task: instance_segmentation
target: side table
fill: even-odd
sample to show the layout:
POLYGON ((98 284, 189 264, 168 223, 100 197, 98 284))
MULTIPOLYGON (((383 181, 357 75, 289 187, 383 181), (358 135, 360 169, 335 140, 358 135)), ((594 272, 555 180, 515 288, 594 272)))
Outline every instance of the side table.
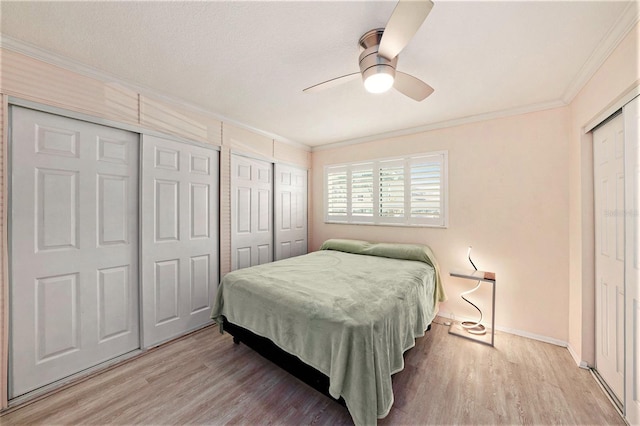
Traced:
POLYGON ((449 276, 478 281, 487 282, 492 285, 491 324, 490 334, 488 329, 485 335, 478 335, 470 333, 464 328, 461 325, 460 321, 452 321, 451 325, 449 329, 449 333, 485 344, 492 346, 494 346, 495 331, 495 295, 496 275, 492 272, 473 270, 469 270, 465 271, 451 271, 449 276))

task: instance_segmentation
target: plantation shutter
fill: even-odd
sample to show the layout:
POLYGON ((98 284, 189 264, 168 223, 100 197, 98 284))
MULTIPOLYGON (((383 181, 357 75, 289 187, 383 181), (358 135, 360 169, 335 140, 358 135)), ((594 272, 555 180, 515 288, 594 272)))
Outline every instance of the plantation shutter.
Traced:
POLYGON ((411 203, 410 220, 418 220, 426 222, 440 223, 443 216, 443 162, 442 156, 430 156, 428 157, 412 159, 410 163, 410 179, 411 203))
POLYGON ((439 152, 399 158, 376 160, 368 163, 346 164, 325 167, 325 218, 326 222, 416 226, 430 226, 447 227, 447 151, 439 152))
POLYGON ((362 221, 372 221, 374 214, 374 182, 373 163, 368 163, 351 167, 351 218, 357 218, 362 221))
POLYGON ((327 169, 326 176, 326 186, 325 184, 327 202, 326 206, 327 210, 326 214, 327 220, 340 221, 347 221, 348 203, 348 175, 346 167, 331 167, 327 169))
POLYGON ((379 217, 381 222, 393 222, 400 223, 404 222, 405 212, 405 161, 384 161, 379 163, 379 217))

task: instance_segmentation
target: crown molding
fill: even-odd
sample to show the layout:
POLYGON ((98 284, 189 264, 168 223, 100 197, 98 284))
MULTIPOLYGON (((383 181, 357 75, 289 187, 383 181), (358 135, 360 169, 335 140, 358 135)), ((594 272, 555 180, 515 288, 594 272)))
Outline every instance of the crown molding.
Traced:
POLYGON ((560 100, 528 105, 523 107, 513 108, 492 112, 474 115, 430 124, 422 126, 387 132, 365 137, 351 139, 323 145, 313 146, 311 151, 314 152, 333 149, 358 144, 420 133, 440 129, 448 128, 473 123, 514 116, 551 109, 563 107, 568 105, 560 100))
POLYGON ((624 39, 640 20, 640 4, 637 0, 629 2, 625 10, 611 27, 607 34, 603 38, 597 47, 585 62, 563 94, 562 99, 566 104, 570 104, 576 96, 593 76, 600 68, 606 60, 618 46, 620 42, 624 39))
POLYGON ((170 96, 150 87, 140 84, 129 82, 111 74, 84 64, 80 62, 31 44, 0 33, 0 48, 10 50, 49 64, 101 81, 115 83, 145 96, 149 96, 174 106, 223 122, 228 123, 276 141, 285 143, 308 152, 312 151, 311 147, 305 144, 291 140, 276 134, 262 130, 206 109, 183 100, 170 96))
POLYGON ((628 103, 636 97, 640 95, 640 80, 637 80, 631 87, 613 101, 590 120, 582 129, 585 134, 591 131, 624 107, 628 103))

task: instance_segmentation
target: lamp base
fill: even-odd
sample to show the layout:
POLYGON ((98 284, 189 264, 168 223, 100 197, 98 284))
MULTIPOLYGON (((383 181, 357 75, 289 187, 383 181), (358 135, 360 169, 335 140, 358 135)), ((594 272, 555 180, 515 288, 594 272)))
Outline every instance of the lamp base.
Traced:
POLYGON ((466 330, 468 333, 476 335, 482 335, 486 334, 486 329, 484 325, 480 324, 470 321, 462 321, 461 324, 462 328, 466 330))
MULTIPOLYGON (((459 321, 452 321, 452 322, 449 328, 448 333, 471 340, 473 340, 493 347, 492 341, 491 328, 487 328, 483 326, 485 332, 481 334, 474 334, 463 328, 463 324, 459 321)), ((468 323, 473 324, 473 321, 468 323)))

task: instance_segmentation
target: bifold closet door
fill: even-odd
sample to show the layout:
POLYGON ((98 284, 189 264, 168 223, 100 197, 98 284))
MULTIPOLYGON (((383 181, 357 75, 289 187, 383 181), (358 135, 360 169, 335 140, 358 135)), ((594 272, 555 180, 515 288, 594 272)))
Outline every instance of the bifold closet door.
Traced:
POLYGON ((9 397, 13 398, 133 350, 139 348, 138 291, 138 134, 19 107, 11 107, 11 154, 10 231, 10 380, 9 397))
POLYGON ((219 152, 215 150, 143 134, 142 203, 143 207, 142 230, 142 265, 143 347, 149 347, 210 322, 210 313, 219 277, 218 244, 219 152))
POLYGON ((275 164, 274 169, 274 197, 275 261, 307 253, 307 170, 281 164, 275 164))
POLYGON ((232 154, 231 159, 231 221, 232 227, 231 244, 232 270, 239 269, 273 261, 273 207, 272 198, 273 184, 271 163, 232 154))

